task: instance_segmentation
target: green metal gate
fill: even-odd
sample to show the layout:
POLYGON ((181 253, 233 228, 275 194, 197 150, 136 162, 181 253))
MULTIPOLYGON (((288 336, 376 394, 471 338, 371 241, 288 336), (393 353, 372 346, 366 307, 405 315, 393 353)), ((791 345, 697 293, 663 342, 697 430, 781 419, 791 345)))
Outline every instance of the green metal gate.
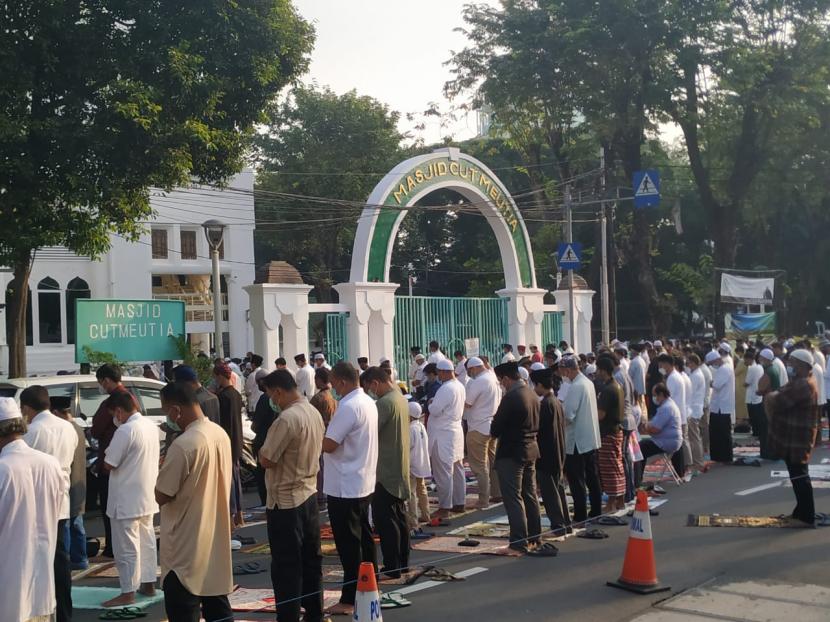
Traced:
POLYGON ((480 344, 480 354, 488 355, 493 362, 500 361, 502 344, 508 342, 508 321, 507 298, 473 298, 402 296, 395 299, 396 308, 393 326, 395 347, 394 362, 401 378, 405 379, 410 366, 409 349, 417 345, 427 355, 429 342, 436 339, 450 358, 455 350, 464 351, 464 340, 477 337, 480 344))
POLYGON ((562 338, 563 312, 548 311, 544 313, 542 328, 542 343, 538 346, 543 349, 549 344, 558 345, 562 338))
POLYGON ((347 327, 346 324, 349 313, 327 313, 325 318, 326 322, 324 343, 325 355, 331 365, 340 360, 348 360, 349 356, 347 327))

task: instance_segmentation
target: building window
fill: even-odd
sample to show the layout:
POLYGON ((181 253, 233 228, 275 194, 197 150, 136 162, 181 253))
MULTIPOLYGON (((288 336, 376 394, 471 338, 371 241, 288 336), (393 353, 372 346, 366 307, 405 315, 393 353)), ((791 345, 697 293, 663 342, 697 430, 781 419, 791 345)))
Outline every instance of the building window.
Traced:
POLYGON ((152 259, 164 259, 168 258, 168 241, 167 230, 163 229, 151 229, 152 245, 152 259))
MULTIPOLYGON (((32 303, 32 297, 31 290, 28 291, 25 324, 25 342, 27 346, 33 345, 33 326, 32 303)), ((10 325, 12 320, 9 311, 13 293, 11 285, 6 290, 5 302, 6 304, 5 314, 6 318, 6 326, 7 334, 9 334, 10 325)))
POLYGON ((91 298, 91 292, 89 286, 86 281, 77 276, 68 283, 65 295, 66 301, 67 331, 67 344, 74 344, 76 335, 76 300, 91 298))
POLYGON ((184 260, 193 260, 197 259, 197 242, 196 231, 181 230, 180 234, 181 242, 181 258, 184 260))
POLYGON ((58 282, 47 276, 38 283, 38 308, 39 340, 40 344, 62 343, 61 313, 61 296, 58 282))

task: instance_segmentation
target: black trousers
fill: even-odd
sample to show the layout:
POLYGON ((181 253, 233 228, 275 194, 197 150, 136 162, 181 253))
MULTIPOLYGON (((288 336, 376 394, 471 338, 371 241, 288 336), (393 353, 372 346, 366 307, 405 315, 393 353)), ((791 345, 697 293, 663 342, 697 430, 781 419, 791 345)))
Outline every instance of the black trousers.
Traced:
MULTIPOLYGON (((653 439, 645 439, 640 442, 640 448, 643 458, 639 463, 638 476, 639 483, 642 481, 647 461, 650 457, 661 454, 668 453, 656 444, 653 439)), ((683 458, 682 456, 683 450, 682 446, 671 455, 672 464, 677 472, 679 466, 675 461, 675 457, 679 455, 682 467, 683 458)), ((678 471, 678 475, 682 475, 682 471, 678 471)))
POLYGON ((262 505, 265 506, 267 501, 267 491, 265 481, 265 469, 261 465, 257 464, 254 471, 254 475, 258 493, 262 505))
MULTIPOLYGON (((571 523, 568 510, 567 499, 561 473, 548 471, 541 467, 537 461, 536 477, 547 516, 550 521, 552 530, 563 529, 567 528, 571 523)), ((553 535, 561 535, 559 532, 553 535)))
POLYGON ((796 505, 791 517, 813 525, 815 521, 815 509, 813 491, 811 480, 809 476, 809 465, 805 463, 798 463, 786 461, 786 464, 794 493, 796 498, 796 505))
POLYGON ((344 584, 341 589, 340 603, 352 605, 355 603, 356 586, 359 568, 361 562, 372 562, 377 573, 377 554, 368 516, 372 495, 360 498, 343 498, 328 496, 328 508, 330 521, 336 546, 344 574, 344 584))
POLYGON ((320 546, 320 529, 319 512, 315 492, 302 504, 296 508, 267 510, 267 520, 268 536, 272 559, 271 568, 271 578, 276 601, 277 618, 281 622, 299 622, 301 605, 305 608, 305 620, 309 622, 320 622, 322 618, 323 599, 322 594, 322 556, 320 546))
POLYGON ((535 472, 535 462, 524 462, 508 458, 499 458, 494 463, 494 468, 498 476, 500 489, 509 524, 509 547, 524 551, 528 550, 528 544, 538 544, 540 540, 541 529, 540 512, 536 491, 535 472))
POLYGON ((383 557, 383 565, 389 576, 399 577, 402 570, 407 569, 409 564, 410 542, 410 534, 407 522, 405 500, 396 497, 388 492, 381 484, 377 483, 371 504, 373 521, 377 532, 380 538, 380 546, 383 557))
POLYGON ((596 449, 579 455, 575 449, 575 453, 566 455, 565 464, 565 471, 572 497, 574 501, 574 509, 573 520, 578 523, 583 522, 588 518, 586 492, 587 487, 591 506, 590 517, 600 516, 602 509, 602 494, 598 471, 597 454, 596 449))
POLYGON ((634 430, 623 430, 623 443, 622 447, 624 472, 625 474, 626 490, 624 498, 625 503, 635 499, 636 487, 636 476, 632 456, 629 450, 630 444, 630 439, 634 430))
POLYGON ((73 606, 71 594, 71 571, 70 558, 65 540, 67 518, 58 521, 57 532, 57 541, 54 562, 56 605, 56 622, 71 622, 73 614, 73 606))
POLYGON ((710 455, 712 460, 718 462, 729 463, 733 462, 732 431, 731 414, 727 413, 710 413, 709 427, 710 447, 710 455))
POLYGON ((109 474, 103 474, 98 476, 99 496, 99 502, 105 533, 105 545, 101 554, 106 557, 114 557, 112 546, 112 536, 110 519, 107 514, 109 474))
POLYGON ((211 596, 200 596, 192 594, 183 586, 174 571, 170 571, 164 578, 162 585, 164 596, 165 611, 169 622, 199 622, 202 616, 206 622, 233 621, 233 612, 229 603, 227 595, 211 596))

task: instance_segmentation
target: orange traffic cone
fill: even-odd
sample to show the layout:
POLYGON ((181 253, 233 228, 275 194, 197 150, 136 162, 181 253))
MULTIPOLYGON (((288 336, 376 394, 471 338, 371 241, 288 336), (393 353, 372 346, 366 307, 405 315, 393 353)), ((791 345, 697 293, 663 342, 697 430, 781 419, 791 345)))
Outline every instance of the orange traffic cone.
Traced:
POLYGON ((621 577, 615 582, 607 582, 607 585, 641 594, 647 594, 670 590, 670 586, 661 586, 657 578, 647 495, 645 491, 638 490, 634 512, 630 525, 630 532, 621 577))
POLYGON ((362 562, 359 569, 358 580, 353 619, 356 622, 382 622, 380 595, 378 590, 375 573, 374 565, 370 562, 362 562))

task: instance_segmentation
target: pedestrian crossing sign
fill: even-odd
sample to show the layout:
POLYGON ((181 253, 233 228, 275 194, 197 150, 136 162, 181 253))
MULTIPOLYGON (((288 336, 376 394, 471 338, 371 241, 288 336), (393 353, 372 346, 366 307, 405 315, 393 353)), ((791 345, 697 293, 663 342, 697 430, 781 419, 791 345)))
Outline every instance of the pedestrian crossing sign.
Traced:
POLYGON ((658 170, 653 170, 638 171, 634 173, 633 178, 634 200, 634 207, 638 208, 653 207, 659 205, 660 199, 660 178, 658 170))
POLYGON ((558 246, 558 259, 560 268, 564 270, 578 270, 581 266, 581 260, 582 244, 574 242, 572 243, 560 243, 558 246))

